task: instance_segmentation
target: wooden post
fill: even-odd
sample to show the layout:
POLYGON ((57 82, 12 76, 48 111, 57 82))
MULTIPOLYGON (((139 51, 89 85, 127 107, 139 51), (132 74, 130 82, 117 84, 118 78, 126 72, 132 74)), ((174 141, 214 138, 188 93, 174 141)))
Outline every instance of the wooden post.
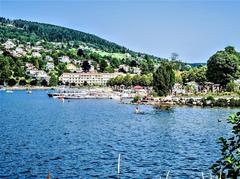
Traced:
POLYGON ((168 171, 166 178, 167 179, 168 179, 170 171, 168 171))
POLYGON ((120 173, 120 164, 121 158, 121 154, 119 154, 118 159, 118 176, 120 173))
POLYGON ((49 170, 47 177, 47 179, 51 179, 51 174, 49 170))

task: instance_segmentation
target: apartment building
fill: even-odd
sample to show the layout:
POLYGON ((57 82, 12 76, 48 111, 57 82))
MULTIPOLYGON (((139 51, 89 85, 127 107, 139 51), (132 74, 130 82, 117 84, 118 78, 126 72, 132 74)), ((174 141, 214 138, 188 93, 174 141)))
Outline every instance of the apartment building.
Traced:
POLYGON ((101 85, 105 86, 110 78, 113 78, 119 75, 122 75, 122 73, 92 73, 88 72, 90 73, 63 73, 59 78, 59 80, 63 82, 64 84, 69 83, 75 83, 77 85, 84 85, 82 84, 86 83, 90 85, 101 85))

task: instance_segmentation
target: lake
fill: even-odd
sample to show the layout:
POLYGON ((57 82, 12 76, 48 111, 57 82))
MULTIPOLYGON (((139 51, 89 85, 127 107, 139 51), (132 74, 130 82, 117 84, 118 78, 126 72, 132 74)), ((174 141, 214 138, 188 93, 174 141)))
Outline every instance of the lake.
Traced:
POLYGON ((230 134, 231 128, 226 119, 230 114, 238 111, 238 109, 220 108, 176 107, 168 111, 156 109, 151 106, 140 106, 140 109, 146 113, 142 115, 134 114, 135 105, 122 104, 114 100, 74 100, 62 102, 56 99, 49 98, 46 91, 33 91, 33 95, 29 95, 24 91, 16 91, 10 94, 0 90, 0 178, 46 178, 48 171, 51 171, 52 178, 118 178, 117 171, 118 154, 121 154, 121 174, 119 178, 157 178, 165 176, 169 169, 171 178, 193 178, 200 177, 202 172, 209 176, 211 164, 220 156, 220 149, 216 139, 221 136, 226 136, 230 134))

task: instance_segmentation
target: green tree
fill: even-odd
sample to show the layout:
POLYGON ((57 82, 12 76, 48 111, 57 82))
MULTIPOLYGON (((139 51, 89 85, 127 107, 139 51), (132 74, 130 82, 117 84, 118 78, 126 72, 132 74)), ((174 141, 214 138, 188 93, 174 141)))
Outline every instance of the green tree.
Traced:
POLYGON ((25 86, 26 84, 26 80, 25 79, 21 79, 19 82, 20 87, 21 86, 25 86))
POLYGON ((132 86, 132 79, 131 75, 128 74, 124 76, 123 83, 126 87, 128 87, 132 86))
POLYGON ((145 75, 145 74, 141 76, 140 83, 141 86, 151 86, 152 84, 152 75, 151 74, 145 75))
POLYGON ((15 86, 17 82, 14 78, 12 78, 8 80, 8 85, 11 86, 15 86))
POLYGON ((124 80, 124 77, 122 75, 118 75, 114 80, 114 84, 119 86, 123 84, 124 80))
POLYGON ((83 61, 82 66, 81 66, 83 71, 85 72, 89 72, 89 71, 91 67, 88 61, 86 60, 87 61, 83 61))
POLYGON ((12 73, 11 74, 9 59, 11 57, 8 57, 0 56, 0 80, 4 82, 4 83, 10 78, 12 73))
POLYGON ((99 65, 100 71, 100 72, 104 72, 106 68, 108 65, 107 61, 105 60, 101 60, 99 65))
POLYGON ((234 92, 236 89, 238 85, 234 82, 232 81, 231 80, 228 84, 227 82, 226 89, 228 92, 234 92))
POLYGON ((232 137, 225 139, 224 137, 220 137, 219 140, 220 145, 221 143, 221 158, 214 163, 211 168, 214 174, 220 176, 221 174, 222 178, 228 178, 237 179, 240 175, 240 111, 236 114, 231 115, 228 119, 228 122, 232 124, 233 125, 232 130, 232 137))
POLYGON ((157 70, 153 75, 153 86, 154 90, 158 93, 159 96, 164 96, 168 95, 172 88, 173 88, 175 81, 175 74, 173 70, 171 65, 167 63, 162 63, 157 70))
POLYGON ((106 72, 109 73, 113 73, 114 71, 114 70, 109 64, 105 69, 106 72))
POLYGON ((51 75, 49 82, 49 86, 57 86, 58 84, 58 79, 55 75, 51 75))
POLYGON ((62 73, 69 72, 69 69, 68 71, 66 64, 64 63, 59 63, 56 67, 56 69, 58 73, 59 77, 62 73))
POLYGON ((235 50, 231 47, 226 47, 224 51, 219 51, 209 58, 211 59, 208 60, 207 67, 208 67, 206 75, 207 75, 208 80, 214 83, 220 84, 221 86, 225 86, 228 82, 232 81, 237 78, 237 74, 239 69, 239 59, 235 50))
POLYGON ((34 58, 33 61, 34 66, 38 69, 39 69, 39 62, 38 58, 34 58))
POLYGON ((140 85, 141 83, 141 76, 139 75, 134 75, 132 79, 132 85, 136 86, 134 85, 140 85))
POLYGON ((30 81, 30 85, 33 86, 39 85, 38 84, 38 80, 36 79, 34 79, 30 81))
POLYGON ((155 69, 154 62, 152 59, 147 58, 147 60, 142 62, 140 66, 141 72, 143 74, 153 73, 155 69))
POLYGON ((47 86, 48 84, 47 80, 43 79, 41 82, 42 87, 43 86, 47 86))

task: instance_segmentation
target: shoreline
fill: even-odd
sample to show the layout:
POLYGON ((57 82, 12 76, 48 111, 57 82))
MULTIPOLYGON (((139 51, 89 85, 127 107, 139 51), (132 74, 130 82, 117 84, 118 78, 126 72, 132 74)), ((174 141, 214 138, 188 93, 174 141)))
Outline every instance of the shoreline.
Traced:
MULTIPOLYGON (((133 103, 135 102, 130 101, 126 102, 121 100, 121 96, 124 96, 124 93, 117 92, 112 91, 104 90, 99 87, 94 89, 96 90, 94 91, 89 91, 89 88, 86 93, 80 93, 72 92, 62 93, 58 92, 56 93, 52 93, 52 96, 48 93, 49 97, 57 97, 69 99, 106 99, 104 98, 110 99, 114 99, 119 100, 124 104, 137 104, 150 105, 161 108, 170 108, 176 106, 187 106, 192 107, 196 106, 203 107, 240 107, 240 96, 231 95, 217 96, 178 96, 156 97, 151 97, 147 99, 143 99, 140 101, 133 103)), ((6 87, 1 88, 1 89, 14 91, 17 90, 49 90, 58 88, 56 87, 30 86, 19 86, 9 87, 10 86, 6 87)), ((138 94, 132 93, 130 98, 134 98, 133 97, 138 94)))
POLYGON ((48 90, 56 88, 54 87, 49 87, 35 86, 28 86, 30 87, 22 86, 24 87, 19 86, 15 87, 17 86, 13 87, 6 87, 0 88, 0 89, 9 90, 15 91, 16 90, 48 90))

